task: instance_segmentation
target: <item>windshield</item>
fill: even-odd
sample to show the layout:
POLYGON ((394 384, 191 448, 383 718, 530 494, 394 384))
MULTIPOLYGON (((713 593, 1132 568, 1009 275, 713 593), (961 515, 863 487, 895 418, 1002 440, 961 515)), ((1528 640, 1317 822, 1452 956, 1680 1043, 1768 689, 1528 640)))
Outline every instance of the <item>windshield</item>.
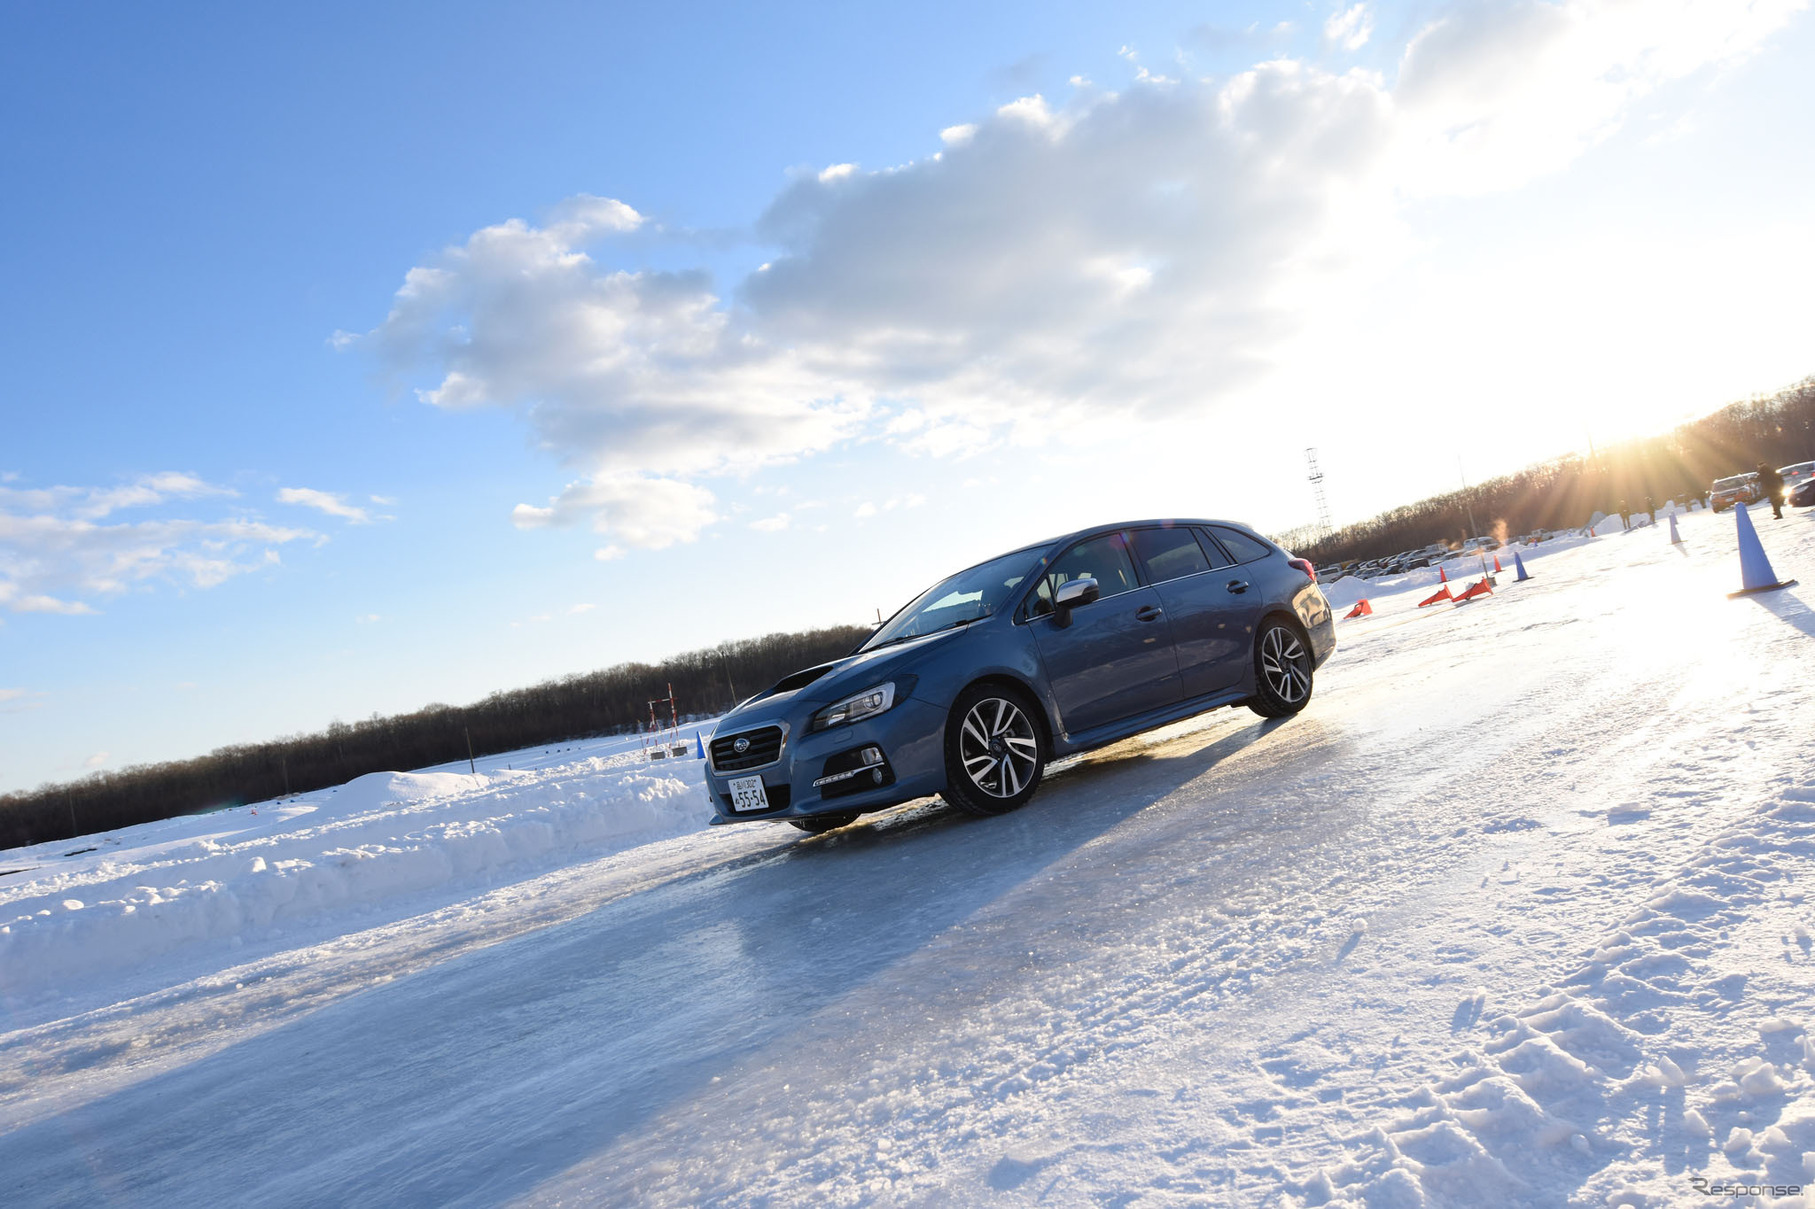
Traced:
POLYGON ((1741 475, 1717 480, 1714 485, 1715 490, 1725 490, 1734 489, 1744 485, 1751 479, 1752 475, 1741 475))
POLYGON ((919 636, 991 615, 1009 600, 1026 578, 1040 547, 1032 547, 1007 554, 949 577, 930 588, 882 625, 859 649, 868 650, 903 639, 919 636))

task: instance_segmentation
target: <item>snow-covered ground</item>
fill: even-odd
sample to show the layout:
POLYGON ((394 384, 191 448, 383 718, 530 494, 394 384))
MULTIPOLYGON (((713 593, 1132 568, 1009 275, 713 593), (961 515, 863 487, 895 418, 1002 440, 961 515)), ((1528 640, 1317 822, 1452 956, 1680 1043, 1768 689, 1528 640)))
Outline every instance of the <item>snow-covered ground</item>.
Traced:
MULTIPOLYGON (((595 740, 502 755, 413 773, 373 773, 329 790, 0 853, 0 993, 16 1014, 28 1015, 33 1006, 62 1014, 94 993, 109 1003, 126 988, 168 985, 174 972, 217 968, 223 942, 239 956, 293 946, 302 935, 329 936, 457 900, 480 888, 702 828, 712 814, 702 795, 702 762, 690 757, 649 760, 640 738, 595 740)), ((684 747, 696 751, 697 728, 688 728, 684 747)))
MULTIPOLYGON (((1347 623, 1306 714, 1278 723, 1227 710, 1067 763, 1022 813, 978 822, 917 802, 816 839, 779 824, 703 830, 698 766, 590 747, 505 758, 503 767, 365 778, 335 792, 1 855, 0 955, 0 1186, 9 1204, 378 1203, 764 1204, 1659 1205, 1708 1203, 1692 1183, 1815 1183, 1815 750, 1808 744, 1813 585, 1740 600, 1732 514, 1681 516, 1682 548, 1661 527, 1543 544, 1484 601, 1418 610, 1435 572, 1330 590, 1340 604, 1367 593, 1376 615, 1347 623)), ((1752 511, 1780 576, 1815 577, 1815 523, 1752 511)))

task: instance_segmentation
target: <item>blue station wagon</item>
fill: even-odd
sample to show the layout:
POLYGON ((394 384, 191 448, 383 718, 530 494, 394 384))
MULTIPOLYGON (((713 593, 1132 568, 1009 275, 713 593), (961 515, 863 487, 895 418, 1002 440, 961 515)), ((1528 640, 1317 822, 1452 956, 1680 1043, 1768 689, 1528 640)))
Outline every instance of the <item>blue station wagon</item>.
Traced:
POLYGON ((950 576, 909 602, 848 657, 791 674, 722 717, 708 746, 707 783, 719 823, 781 819, 814 834, 847 825, 860 814, 936 793, 962 812, 986 816, 1014 810, 1034 795, 1047 762, 1219 707, 1245 705, 1267 718, 1297 713, 1310 701, 1315 671, 1335 649, 1334 617, 1309 563, 1295 558, 1243 525, 1221 521, 1159 520, 1099 526, 1003 554, 950 576))

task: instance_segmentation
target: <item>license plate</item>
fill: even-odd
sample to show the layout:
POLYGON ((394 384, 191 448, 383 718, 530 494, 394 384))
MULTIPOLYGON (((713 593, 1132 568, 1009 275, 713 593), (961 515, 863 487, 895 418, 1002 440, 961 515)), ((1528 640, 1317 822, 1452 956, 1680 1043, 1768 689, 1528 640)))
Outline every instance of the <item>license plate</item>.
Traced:
POLYGON ((764 811, 770 808, 762 778, 758 776, 743 777, 729 780, 729 789, 732 801, 732 809, 736 812, 747 812, 764 811))

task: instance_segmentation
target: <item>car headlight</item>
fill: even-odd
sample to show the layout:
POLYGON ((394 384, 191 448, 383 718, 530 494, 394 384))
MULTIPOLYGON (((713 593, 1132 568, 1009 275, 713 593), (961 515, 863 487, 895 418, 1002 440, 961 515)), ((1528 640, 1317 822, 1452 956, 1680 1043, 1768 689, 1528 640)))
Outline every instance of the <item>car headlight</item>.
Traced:
POLYGON ((807 732, 812 733, 851 723, 885 712, 895 703, 897 687, 893 681, 864 690, 815 712, 810 722, 807 732))

